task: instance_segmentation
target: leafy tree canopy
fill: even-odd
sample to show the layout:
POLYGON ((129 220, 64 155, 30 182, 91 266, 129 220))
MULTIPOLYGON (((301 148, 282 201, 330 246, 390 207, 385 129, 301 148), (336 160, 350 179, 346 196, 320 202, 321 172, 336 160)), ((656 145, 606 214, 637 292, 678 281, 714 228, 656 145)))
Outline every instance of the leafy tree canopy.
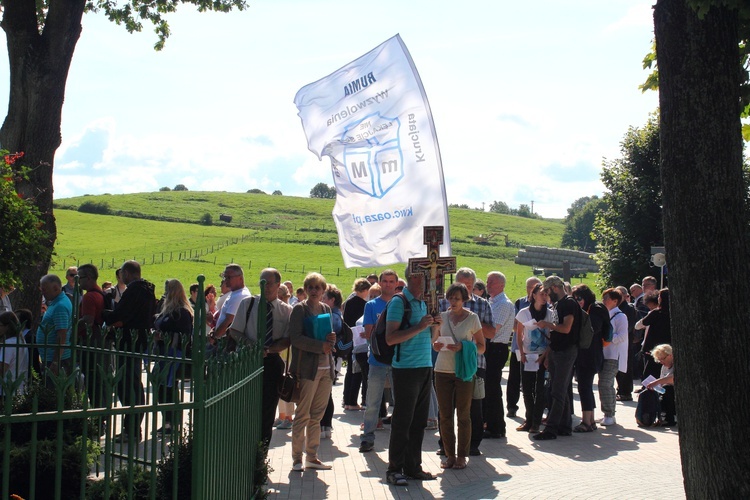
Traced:
POLYGON ((183 184, 177 184, 173 189, 173 191, 188 191, 188 188, 183 184))
POLYGON ((279 196, 283 195, 282 191, 278 190, 276 190, 272 192, 272 195, 279 195, 279 196))
POLYGON ((491 212, 503 214, 509 214, 512 212, 506 202, 500 201, 494 201, 490 204, 489 211, 491 212))
POLYGON ((323 182, 317 184, 311 189, 310 193, 310 197, 313 198, 336 199, 336 190, 334 186, 329 186, 323 182))
MULTIPOLYGON (((163 16, 168 13, 175 12, 180 3, 192 4, 196 5, 199 12, 211 11, 228 12, 234 9, 243 10, 248 6, 244 0, 156 0, 145 2, 138 0, 131 0, 123 3, 106 0, 94 0, 86 2, 86 12, 101 12, 111 21, 123 26, 130 33, 142 31, 144 21, 151 23, 157 36, 157 41, 154 47, 157 50, 161 50, 170 34, 170 28, 163 16)), ((36 2, 37 8, 37 15, 40 31, 44 27, 50 0, 40 0, 36 2)))
POLYGON ((583 197, 575 201, 568 210, 568 214, 565 219, 565 227, 561 243, 562 247, 578 249, 582 251, 591 252, 595 251, 595 242, 592 236, 596 216, 605 209, 606 205, 605 201, 597 196, 591 197, 583 197))
POLYGON ((603 199, 603 205, 594 225, 593 236, 597 243, 597 260, 600 266, 599 284, 602 288, 632 283, 653 272, 650 266, 650 246, 663 246, 662 206, 660 172, 659 126, 657 117, 652 115, 646 125, 640 128, 630 127, 621 143, 621 158, 604 162, 601 178, 606 190, 603 199))

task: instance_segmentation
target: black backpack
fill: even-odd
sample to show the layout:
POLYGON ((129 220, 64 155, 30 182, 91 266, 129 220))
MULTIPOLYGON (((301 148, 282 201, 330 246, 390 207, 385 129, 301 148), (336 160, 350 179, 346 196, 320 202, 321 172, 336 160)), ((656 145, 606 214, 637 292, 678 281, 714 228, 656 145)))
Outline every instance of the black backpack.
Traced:
POLYGON ((580 313, 580 319, 577 342, 579 348, 584 350, 590 347, 594 334, 593 327, 591 323, 590 315, 576 303, 576 305, 580 313))
POLYGON ((113 293, 109 293, 105 291, 97 290, 90 290, 101 295, 103 299, 103 310, 113 310, 115 306, 114 298, 113 293))
POLYGON ((384 364, 391 365, 395 354, 397 362, 400 358, 400 350, 398 345, 388 345, 386 341, 387 310, 389 305, 396 297, 400 297, 404 304, 404 314, 399 329, 404 329, 409 326, 409 322, 411 315, 411 306, 409 300, 405 297, 403 293, 397 293, 388 303, 376 322, 371 335, 371 350, 376 361, 384 364))
POLYGON ((636 422, 639 427, 649 427, 653 425, 659 415, 660 409, 660 398, 658 393, 653 390, 645 390, 640 393, 636 410, 636 422))

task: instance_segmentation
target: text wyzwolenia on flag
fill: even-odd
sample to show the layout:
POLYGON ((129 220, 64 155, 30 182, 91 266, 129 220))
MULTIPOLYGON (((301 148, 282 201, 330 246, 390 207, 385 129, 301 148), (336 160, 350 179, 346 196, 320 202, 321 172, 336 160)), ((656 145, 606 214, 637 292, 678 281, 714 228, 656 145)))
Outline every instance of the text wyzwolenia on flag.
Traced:
POLYGON ((443 226, 445 230, 441 254, 450 256, 450 237, 444 179, 437 138, 430 109, 422 83, 409 53, 400 36, 396 35, 368 53, 327 76, 302 88, 296 95, 295 100, 310 149, 320 160, 324 155, 330 157, 337 196, 333 212, 344 262, 347 267, 381 266, 407 261, 426 252, 423 240, 423 226, 443 226))

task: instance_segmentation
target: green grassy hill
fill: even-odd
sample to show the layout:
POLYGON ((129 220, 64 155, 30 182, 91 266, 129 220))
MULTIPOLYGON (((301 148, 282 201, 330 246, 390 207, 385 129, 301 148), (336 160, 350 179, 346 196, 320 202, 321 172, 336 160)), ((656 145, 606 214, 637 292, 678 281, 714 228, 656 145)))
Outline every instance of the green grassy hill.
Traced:
MULTIPOLYGON (((53 271, 60 273, 67 266, 90 261, 100 267, 101 281, 114 279, 114 269, 127 259, 135 259, 142 263, 144 277, 158 284, 173 276, 186 283, 193 282, 198 274, 205 274, 208 282, 217 283, 219 274, 228 262, 237 262, 245 268, 251 290, 261 268, 271 265, 279 269, 286 278, 299 285, 307 272, 318 271, 347 292, 354 278, 383 269, 345 269, 338 246, 338 238, 332 216, 333 200, 237 193, 190 191, 88 196, 57 200, 55 213, 58 223, 58 237, 53 271), (84 202, 107 203, 112 215, 81 213, 76 210, 84 202), (197 224, 205 213, 210 213, 215 224, 208 226, 197 224), (221 213, 233 215, 232 223, 218 222, 221 213)), ((463 209, 449 209, 452 247, 459 266, 471 266, 483 279, 490 270, 499 270, 507 275, 509 296, 515 297, 524 294, 524 282, 531 272, 530 268, 512 263, 519 245, 558 246, 562 236, 563 224, 463 209), (476 237, 494 233, 507 234, 511 247, 506 247, 504 236, 499 235, 482 242, 475 242, 476 237)), ((396 265, 396 270, 401 273, 404 266, 396 265)))

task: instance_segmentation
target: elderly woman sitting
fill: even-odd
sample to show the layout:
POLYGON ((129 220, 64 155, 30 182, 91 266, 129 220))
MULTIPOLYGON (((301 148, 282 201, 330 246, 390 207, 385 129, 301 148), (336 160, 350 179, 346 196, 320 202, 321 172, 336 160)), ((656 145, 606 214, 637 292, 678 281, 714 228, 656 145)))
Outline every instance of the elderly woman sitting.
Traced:
POLYGON ((660 420, 656 425, 668 427, 676 425, 675 399, 674 390, 674 360, 672 347, 668 344, 661 344, 652 349, 651 354, 654 360, 662 365, 659 378, 648 384, 647 388, 652 389, 657 386, 662 386, 665 392, 661 395, 661 416, 660 420))

